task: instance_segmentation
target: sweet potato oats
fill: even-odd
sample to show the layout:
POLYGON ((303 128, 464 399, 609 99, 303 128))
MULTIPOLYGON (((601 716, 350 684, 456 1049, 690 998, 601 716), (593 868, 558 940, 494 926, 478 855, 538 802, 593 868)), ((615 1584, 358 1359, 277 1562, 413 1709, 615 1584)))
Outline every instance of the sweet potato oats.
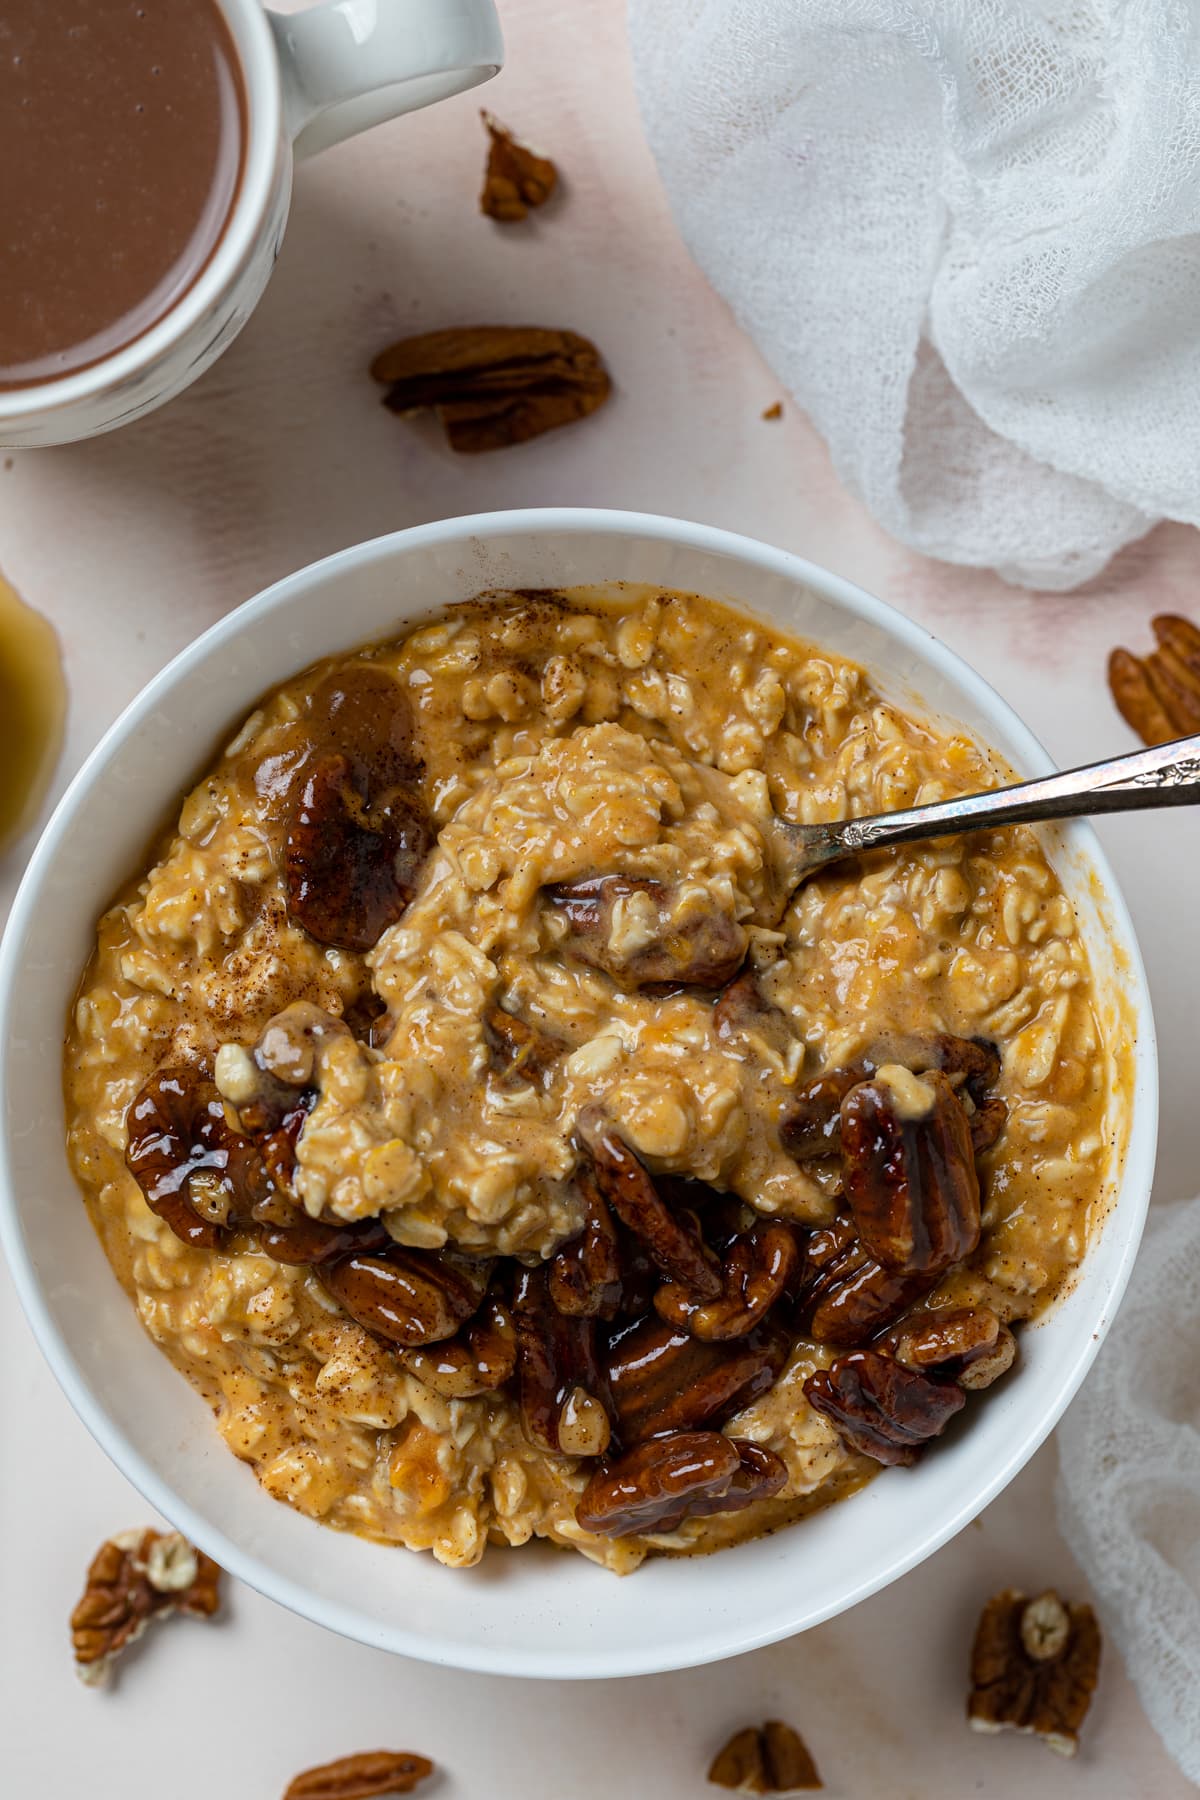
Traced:
POLYGON ((648 1552, 708 1549, 777 1525, 855 1488, 882 1462, 906 1462, 1014 1358, 1013 1324, 1038 1313, 1079 1263, 1123 1140, 1120 1073, 1101 1021, 1073 911, 1032 832, 1016 830, 873 854, 789 887, 782 820, 810 822, 928 802, 1005 778, 973 742, 886 703, 859 668, 696 596, 643 591, 490 596, 396 642, 318 664, 266 697, 190 796, 150 868, 104 916, 69 1028, 65 1068, 71 1154, 96 1230, 146 1329, 212 1405, 220 1432, 270 1493, 323 1522, 471 1565, 493 1544, 547 1537, 624 1572, 648 1552))

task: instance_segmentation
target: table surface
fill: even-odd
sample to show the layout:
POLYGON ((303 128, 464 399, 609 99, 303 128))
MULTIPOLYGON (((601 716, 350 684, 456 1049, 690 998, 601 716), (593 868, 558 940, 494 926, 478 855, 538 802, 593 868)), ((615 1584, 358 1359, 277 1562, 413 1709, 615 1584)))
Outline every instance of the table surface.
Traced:
MULTIPOLYGON (((864 584, 944 637, 1012 700, 1061 763, 1076 763, 1132 746, 1104 688, 1105 654, 1114 643, 1145 644, 1153 611, 1194 606, 1200 539, 1182 528, 1160 527, 1084 592, 1041 597, 919 558, 886 539, 834 477, 822 441, 787 401, 781 422, 760 418, 782 390, 679 243, 639 129, 618 0, 506 0, 507 69, 486 92, 486 104, 561 160, 565 192, 523 227, 496 228, 474 210, 483 152, 477 96, 466 96, 334 150, 300 171, 288 238, 268 294, 242 338, 191 392, 130 430, 80 446, 0 458, 0 565, 62 634, 72 705, 57 789, 143 681, 198 632, 267 582, 353 541, 446 515, 538 504, 591 504, 676 514, 740 530, 795 550, 864 584), (571 326, 597 340, 616 378, 615 398, 595 420, 509 453, 456 460, 430 435, 387 416, 364 370, 375 349, 410 331, 481 320, 571 326)), ((271 1800, 299 1767, 377 1744, 420 1749, 446 1767, 438 1792, 467 1799, 701 1795, 706 1759, 734 1727, 770 1715, 804 1730, 833 1795, 959 1800, 966 1794, 1172 1800, 1194 1791, 1167 1760, 1113 1651, 1107 1657, 1083 1752, 1067 1765, 1027 1739, 974 1737, 962 1723, 964 1663, 978 1605, 998 1585, 1083 1589, 1053 1519, 1053 1442, 983 1516, 924 1566, 843 1619, 732 1663, 635 1682, 538 1685, 438 1671, 341 1641, 246 1590, 232 1592, 224 1624, 177 1623, 131 1659, 111 1694, 83 1691, 72 1674, 64 1625, 91 1551, 110 1532, 147 1519, 146 1508, 68 1410, 2 1276, 0 1424, 7 1447, 0 1496, 0 1732, 11 1793, 160 1800, 206 1800, 214 1790, 271 1800)), ((1200 874, 1195 822, 1175 814, 1111 822, 1101 829, 1146 951, 1164 1062, 1158 1197, 1182 1197, 1200 1158, 1200 1113, 1187 1091, 1200 962, 1175 956, 1192 925, 1187 874, 1200 874)), ((26 843, 0 862, 0 920, 18 879, 26 843)))

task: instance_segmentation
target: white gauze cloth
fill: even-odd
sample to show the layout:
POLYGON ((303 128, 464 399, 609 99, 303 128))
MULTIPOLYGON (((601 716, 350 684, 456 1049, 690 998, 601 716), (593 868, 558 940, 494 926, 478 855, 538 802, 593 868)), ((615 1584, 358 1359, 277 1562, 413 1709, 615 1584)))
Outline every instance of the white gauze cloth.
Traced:
POLYGON ((1062 590, 1094 576, 1118 548, 1162 517, 1200 523, 1200 6, 1192 0, 629 0, 634 71, 645 128, 688 248, 828 443, 838 472, 891 534, 931 556, 996 569, 1010 581, 1062 590))
POLYGON ((1127 1296, 1093 1370, 1059 1428, 1060 1466, 1058 1508, 1062 1532, 1084 1570, 1148 1715, 1187 1777, 1200 1784, 1200 1205, 1200 1199, 1153 1210, 1127 1296))

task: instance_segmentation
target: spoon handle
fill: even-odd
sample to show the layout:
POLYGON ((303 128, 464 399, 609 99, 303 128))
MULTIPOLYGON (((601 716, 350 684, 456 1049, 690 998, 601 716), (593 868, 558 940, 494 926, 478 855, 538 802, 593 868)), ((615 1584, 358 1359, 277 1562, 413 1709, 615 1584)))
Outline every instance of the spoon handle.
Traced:
POLYGON ((969 831, 1026 822, 1200 803, 1200 735, 1196 735, 1021 784, 902 811, 805 828, 804 855, 809 868, 860 851, 969 831))

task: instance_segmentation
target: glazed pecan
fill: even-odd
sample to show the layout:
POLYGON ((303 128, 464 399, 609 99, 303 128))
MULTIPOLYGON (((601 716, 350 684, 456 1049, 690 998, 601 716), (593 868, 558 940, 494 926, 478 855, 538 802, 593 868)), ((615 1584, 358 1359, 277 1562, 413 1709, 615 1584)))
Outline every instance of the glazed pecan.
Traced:
POLYGON ((577 1173, 577 1186, 583 1200, 585 1220, 583 1231, 556 1254, 549 1264, 549 1293, 558 1311, 573 1316, 612 1319, 617 1313, 623 1299, 623 1263, 616 1228, 591 1167, 584 1163, 577 1173))
POLYGON ((1004 1101, 988 1097, 1000 1076, 1001 1060, 997 1045, 984 1038, 965 1039, 946 1032, 883 1039, 865 1056, 846 1067, 827 1071, 798 1091, 780 1129, 785 1148, 799 1160, 832 1156, 841 1149, 841 1105, 853 1088, 872 1077, 884 1064, 898 1064, 916 1074, 942 1072, 956 1092, 970 1096, 972 1140, 978 1154, 997 1139, 1008 1114, 1004 1101))
POLYGON ((434 1765, 428 1758, 409 1752, 376 1751, 355 1754, 304 1771, 291 1780, 282 1800, 382 1800, 386 1796, 408 1794, 434 1772, 434 1765))
POLYGON ((489 136, 489 151, 484 183, 480 198, 480 209, 486 215, 499 222, 516 222, 524 219, 530 209, 541 206, 549 199, 557 184, 557 171, 553 161, 538 154, 514 137, 487 111, 480 112, 489 136))
POLYGON ((740 1509, 777 1494, 787 1478, 782 1460, 763 1447, 726 1438, 717 1432, 691 1431, 654 1439, 640 1445, 593 1475, 576 1508, 577 1523, 599 1536, 621 1537, 673 1531, 684 1519, 740 1509))
POLYGON ((326 677, 314 691, 304 724, 312 744, 320 751, 347 756, 356 787, 375 804, 393 788, 413 784, 421 766, 415 752, 412 710, 405 690, 386 669, 369 662, 355 661, 326 677))
POLYGON ((624 988, 725 987, 743 963, 748 941, 744 928, 734 919, 714 908, 677 915, 678 897, 676 888, 652 879, 606 873, 571 883, 552 884, 544 890, 547 901, 565 916, 571 928, 562 947, 579 961, 603 971, 624 988), (648 943, 640 929, 633 939, 636 947, 625 951, 620 944, 620 910, 635 902, 635 897, 643 897, 657 915, 654 934, 648 943))
POLYGON ((663 1320, 702 1339, 717 1341, 744 1336, 762 1321, 795 1280, 803 1260, 793 1228, 784 1221, 761 1220, 747 1232, 735 1238, 726 1250, 721 1270, 722 1292, 719 1298, 704 1303, 680 1283, 667 1284, 655 1295, 654 1308, 663 1320))
POLYGON ((854 1087, 841 1104, 846 1198, 857 1229, 868 1251, 889 1269, 905 1273, 938 1274, 974 1251, 980 1236, 980 1193, 967 1116, 947 1077, 938 1070, 918 1077, 898 1065, 884 1065, 873 1078, 854 1087))
POLYGON ((523 1019, 496 1005, 487 1007, 484 1016, 485 1036, 497 1067, 505 1076, 543 1083, 558 1060, 569 1048, 562 1039, 540 1031, 523 1019))
POLYGON ((398 341, 375 358, 370 371, 375 379, 389 387, 383 404, 401 415, 427 408, 435 408, 452 450, 462 453, 476 453, 514 445, 587 416, 603 404, 612 386, 595 345, 577 333, 536 327, 483 326, 441 330, 398 341))
POLYGON ((796 1039, 782 1010, 765 999, 761 991, 757 975, 753 968, 746 966, 719 994, 713 1008, 713 1025, 718 1037, 726 1041, 744 1035, 758 1038, 782 1058, 795 1044, 796 1039))
POLYGON ((1079 1729, 1088 1710, 1097 1681, 1102 1639, 1092 1607, 1065 1603, 1052 1590, 1032 1599, 1014 1590, 1005 1590, 988 1601, 978 1624, 971 1655, 968 1721, 975 1730, 993 1732, 1008 1728, 1034 1733, 1057 1752, 1070 1756, 1076 1752, 1079 1729))
POLYGON ((103 1544, 88 1569, 84 1593, 72 1613, 70 1622, 77 1673, 88 1686, 105 1683, 118 1656, 140 1636, 151 1619, 179 1611, 198 1617, 210 1617, 219 1610, 219 1566, 189 1544, 180 1534, 147 1529, 118 1535, 103 1544))
POLYGON ((598 1106, 587 1106, 579 1114, 575 1128, 581 1144, 591 1158, 599 1192, 618 1218, 641 1241, 654 1264, 670 1280, 680 1282, 700 1300, 716 1300, 723 1291, 720 1270, 703 1242, 694 1220, 685 1213, 676 1213, 662 1197, 648 1171, 626 1145, 598 1106))
POLYGON ((426 1348, 405 1350, 401 1356, 406 1367, 433 1390, 448 1398, 464 1398, 500 1388, 514 1375, 517 1355, 515 1326, 510 1308, 496 1295, 488 1296, 476 1317, 451 1338, 426 1348))
POLYGON ((1007 1123, 1008 1115, 1008 1104, 998 1096, 987 1099, 969 1115, 969 1128, 972 1152, 977 1159, 993 1147, 1001 1135, 1007 1123))
POLYGON ((1150 746, 1200 731, 1200 628, 1182 616, 1165 614, 1151 620, 1158 647, 1143 660, 1118 647, 1111 655, 1108 672, 1109 683, 1117 708, 1128 724, 1150 746))
POLYGON ((831 1420, 844 1442, 855 1451, 886 1465, 911 1465, 925 1441, 940 1434, 951 1417, 962 1408, 966 1396, 954 1381, 932 1379, 877 1351, 870 1349, 852 1352, 806 1378, 803 1389, 812 1407, 831 1420))
POLYGON ((339 751, 322 758, 305 781, 287 827, 284 870, 289 915, 320 944, 362 952, 373 947, 385 929, 401 917, 414 895, 419 872, 433 840, 428 819, 414 791, 396 787, 379 806, 369 807, 355 778, 351 758, 339 751))
POLYGON ((613 1332, 602 1360, 621 1441, 633 1445, 655 1436, 720 1424, 771 1387, 783 1367, 791 1347, 791 1335, 770 1318, 745 1336, 722 1343, 705 1342, 650 1315, 613 1332))
POLYGON ((140 1091, 128 1110, 126 1163, 150 1207, 184 1243, 198 1249, 213 1249, 221 1243, 223 1229, 248 1216, 270 1193, 270 1183, 260 1155, 248 1138, 229 1124, 222 1099, 215 1085, 191 1065, 174 1065, 157 1069, 140 1091))
POLYGON ((980 1390, 991 1385, 1011 1368, 1016 1354, 1016 1340, 1011 1330, 990 1309, 941 1307, 914 1314, 891 1329, 874 1347, 884 1350, 910 1369, 936 1370, 968 1390, 980 1390))
POLYGON ((562 1431, 567 1427, 568 1441, 578 1445, 582 1440, 597 1447, 569 1454, 600 1454, 607 1446, 609 1433, 601 1426, 598 1413, 609 1419, 607 1384, 596 1357, 595 1323, 591 1318, 565 1315, 551 1301, 547 1265, 518 1271, 514 1289, 513 1312, 516 1328, 520 1402, 523 1430, 532 1443, 548 1450, 565 1450, 562 1431))
POLYGON ((423 1251, 394 1244, 381 1253, 357 1253, 335 1263, 317 1266, 320 1281, 349 1315, 370 1332, 390 1344, 411 1348, 451 1338, 462 1324, 478 1310, 486 1291, 493 1267, 489 1260, 469 1258, 448 1250, 423 1251))
POLYGON ((357 1223, 333 1225, 312 1218, 294 1206, 285 1221, 277 1223, 272 1221, 254 1225, 254 1235, 260 1249, 274 1261, 291 1266, 331 1264, 353 1256, 368 1257, 390 1250, 393 1241, 379 1220, 367 1220, 357 1223))
POLYGON ((844 1068, 826 1072, 798 1090, 780 1126, 781 1139, 789 1154, 799 1161, 834 1156, 841 1150, 841 1106, 847 1095, 873 1072, 875 1066, 864 1059, 844 1068))
POLYGON ((823 1786, 810 1753, 800 1735, 791 1727, 779 1721, 767 1721, 762 1728, 748 1727, 734 1734, 715 1758, 709 1769, 707 1778, 710 1783, 741 1793, 758 1796, 819 1790, 823 1786))
POLYGON ((807 1265, 801 1286, 799 1316, 807 1331, 817 1341, 844 1347, 857 1346, 894 1321, 935 1285, 936 1276, 900 1274, 887 1269, 867 1252, 849 1219, 843 1216, 810 1234, 806 1248, 807 1265))

